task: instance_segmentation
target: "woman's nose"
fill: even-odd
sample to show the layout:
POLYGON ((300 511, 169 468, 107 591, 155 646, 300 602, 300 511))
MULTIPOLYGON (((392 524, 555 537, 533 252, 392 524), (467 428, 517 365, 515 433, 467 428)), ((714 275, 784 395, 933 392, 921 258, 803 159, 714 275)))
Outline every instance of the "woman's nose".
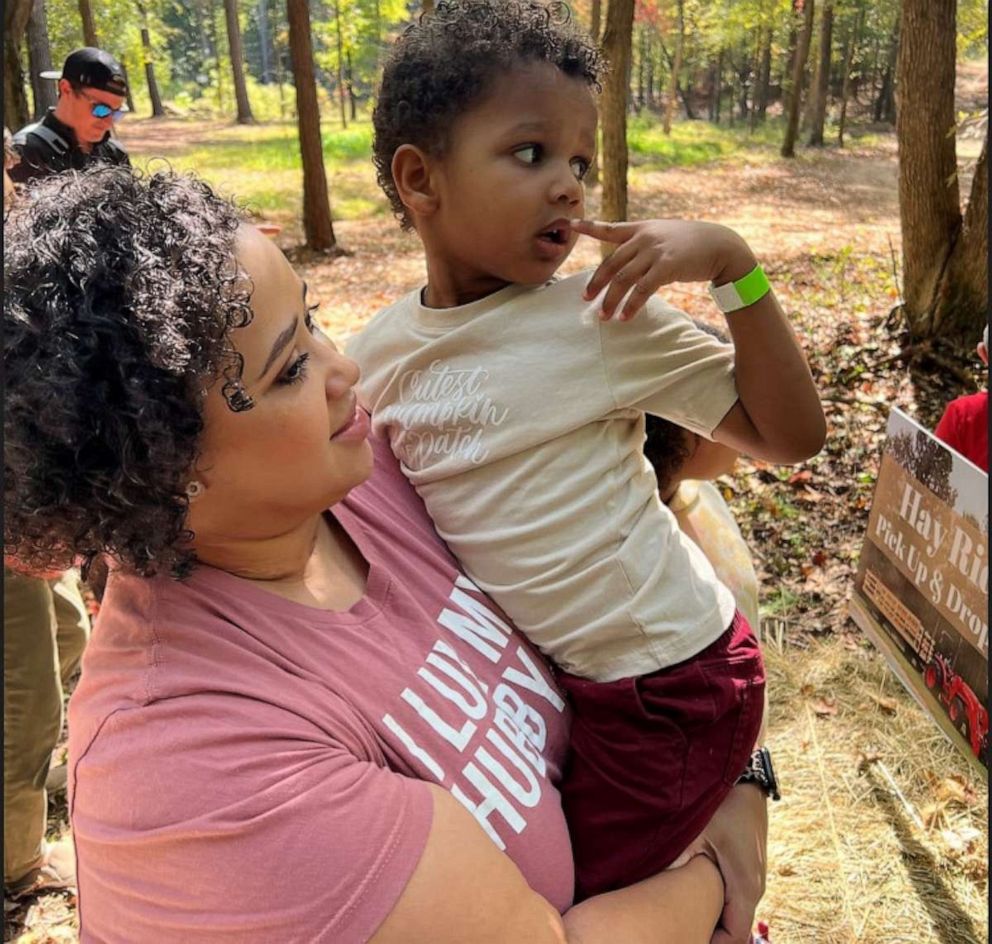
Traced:
POLYGON ((332 362, 327 381, 327 393, 333 398, 340 398, 349 394, 360 378, 360 370, 357 363, 350 358, 334 350, 332 357, 332 362))

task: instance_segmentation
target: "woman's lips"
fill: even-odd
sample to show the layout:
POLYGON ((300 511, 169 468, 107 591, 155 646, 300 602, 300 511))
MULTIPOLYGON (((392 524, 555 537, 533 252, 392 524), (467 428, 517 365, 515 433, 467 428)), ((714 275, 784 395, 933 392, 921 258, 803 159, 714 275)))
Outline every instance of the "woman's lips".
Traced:
POLYGON ((355 410, 351 418, 329 438, 334 442, 352 442, 365 440, 370 432, 369 416, 364 409, 356 404, 355 410))

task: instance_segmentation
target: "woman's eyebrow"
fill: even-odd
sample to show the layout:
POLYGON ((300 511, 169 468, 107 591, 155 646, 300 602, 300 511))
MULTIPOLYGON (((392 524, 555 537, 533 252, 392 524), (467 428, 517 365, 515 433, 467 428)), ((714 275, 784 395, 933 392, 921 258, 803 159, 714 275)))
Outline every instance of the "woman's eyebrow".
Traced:
MULTIPOLYGON (((261 379, 267 372, 271 366, 278 357, 295 334, 298 326, 298 315, 276 339, 263 368, 256 379, 261 379)), ((302 284, 302 300, 305 308, 307 290, 307 285, 304 281, 302 284)))

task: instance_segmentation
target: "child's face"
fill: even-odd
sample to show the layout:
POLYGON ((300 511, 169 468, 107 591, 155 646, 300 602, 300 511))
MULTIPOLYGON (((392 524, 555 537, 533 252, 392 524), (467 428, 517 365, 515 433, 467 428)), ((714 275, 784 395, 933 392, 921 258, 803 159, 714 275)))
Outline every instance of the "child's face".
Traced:
POLYGON ((518 66, 498 78, 486 98, 456 120, 447 152, 435 162, 437 209, 418 228, 426 248, 431 283, 445 285, 462 303, 481 297, 509 283, 540 285, 549 279, 567 257, 577 239, 567 222, 584 214, 582 178, 594 154, 597 115, 592 93, 586 84, 543 62, 518 66))

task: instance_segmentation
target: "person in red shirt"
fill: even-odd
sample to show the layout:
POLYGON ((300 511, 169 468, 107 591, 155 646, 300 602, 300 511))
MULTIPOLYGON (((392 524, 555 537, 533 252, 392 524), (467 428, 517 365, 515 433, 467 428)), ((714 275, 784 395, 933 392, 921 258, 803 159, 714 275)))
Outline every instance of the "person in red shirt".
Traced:
MULTIPOLYGON (((935 430, 935 436, 988 473, 988 389, 975 394, 957 398, 948 404, 935 430)), ((987 369, 989 363, 988 348, 988 326, 986 325, 982 339, 977 346, 977 352, 987 369)))

